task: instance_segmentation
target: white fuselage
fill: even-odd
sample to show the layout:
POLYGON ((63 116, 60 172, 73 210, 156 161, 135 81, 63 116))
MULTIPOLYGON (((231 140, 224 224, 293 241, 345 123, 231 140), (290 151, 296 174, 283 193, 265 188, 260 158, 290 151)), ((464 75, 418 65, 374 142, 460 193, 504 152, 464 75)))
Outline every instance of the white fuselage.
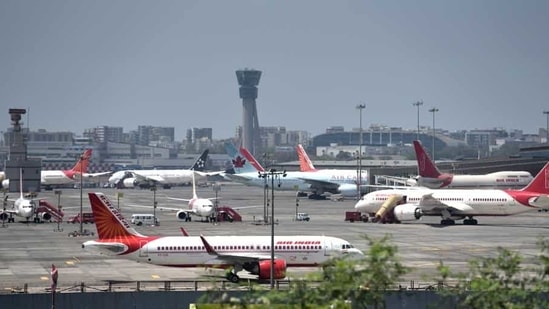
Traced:
MULTIPOLYGON (((372 192, 365 195, 356 203, 355 208, 361 212, 376 213, 384 202, 392 195, 400 195, 406 197, 406 203, 411 204, 419 204, 424 196, 431 194, 433 198, 448 205, 457 204, 465 206, 464 208, 456 213, 465 215, 476 216, 504 216, 522 213, 538 209, 537 206, 522 204, 504 190, 478 189, 439 189, 435 190, 427 189, 412 189, 408 190, 396 189, 394 190, 381 190, 372 192)), ((436 210, 431 213, 424 211, 424 215, 441 215, 436 210)))
POLYGON ((112 174, 108 181, 112 184, 115 184, 126 176, 126 173, 137 175, 154 180, 162 184, 187 184, 192 182, 192 178, 193 170, 187 170, 179 169, 177 170, 128 170, 118 171, 112 174))
POLYGON ((56 185, 69 184, 75 182, 75 179, 73 174, 73 178, 71 178, 65 173, 61 170, 50 170, 44 171, 46 170, 42 171, 41 172, 41 185, 56 185))
MULTIPOLYGON (((502 189, 511 188, 521 188, 526 186, 532 181, 533 177, 530 173, 522 171, 503 171, 481 175, 453 175, 448 185, 444 186, 444 188, 504 188, 502 189)), ((441 180, 436 178, 419 177, 418 185, 433 188, 437 188, 441 186, 441 180)))
POLYGON ((207 199, 197 198, 189 200, 189 208, 192 212, 194 214, 198 216, 204 217, 208 217, 212 216, 214 210, 214 206, 211 200, 207 199))
POLYGON ((13 213, 17 216, 25 218, 29 218, 33 216, 35 212, 36 207, 36 203, 32 200, 24 198, 18 198, 14 203, 14 209, 13 213))
MULTIPOLYGON (((172 237, 162 237, 149 242, 136 251, 122 255, 134 260, 157 265, 177 267, 186 267, 230 265, 227 260, 219 259, 215 256, 207 253, 203 243, 199 237, 192 237, 174 236, 172 237)), ((323 236, 276 236, 274 240, 275 246, 275 259, 285 259, 287 266, 318 266, 330 258, 347 254, 363 255, 359 250, 351 246, 348 242, 338 238, 323 236)), ((232 254, 249 256, 251 262, 254 258, 265 259, 271 255, 271 236, 212 236, 205 238, 218 254, 232 254)), ((83 244, 85 249, 112 255, 118 255, 109 250, 101 250, 101 241, 88 241, 83 244)))

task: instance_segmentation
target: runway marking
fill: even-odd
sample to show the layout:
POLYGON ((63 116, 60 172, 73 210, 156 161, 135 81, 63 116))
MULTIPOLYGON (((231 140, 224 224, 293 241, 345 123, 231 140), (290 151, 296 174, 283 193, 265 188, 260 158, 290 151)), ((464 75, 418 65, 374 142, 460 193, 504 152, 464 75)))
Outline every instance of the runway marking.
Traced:
POLYGON ((44 281, 50 280, 49 279, 49 277, 43 276, 41 276, 40 279, 44 281))
POLYGON ((74 261, 69 261, 71 260, 67 261, 66 260, 65 264, 70 265, 74 265, 75 264, 74 261))
POLYGON ((154 279, 158 279, 161 277, 158 275, 154 274, 150 276, 154 279))

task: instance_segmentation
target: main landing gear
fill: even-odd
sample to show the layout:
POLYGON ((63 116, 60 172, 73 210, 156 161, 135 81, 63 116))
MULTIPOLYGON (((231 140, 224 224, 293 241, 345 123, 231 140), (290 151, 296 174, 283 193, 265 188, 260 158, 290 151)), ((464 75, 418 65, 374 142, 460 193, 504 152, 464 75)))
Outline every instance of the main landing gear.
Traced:
POLYGON ((477 220, 472 218, 472 217, 467 218, 469 219, 464 219, 463 224, 466 225, 477 225, 478 223, 478 221, 477 220))
MULTIPOLYGON (((464 225, 477 225, 478 223, 479 222, 475 219, 471 217, 468 217, 468 219, 464 219, 463 222, 464 225)), ((440 223, 442 225, 446 226, 451 225, 455 225, 455 220, 448 218, 443 218, 440 223)))
POLYGON ((228 280, 233 283, 238 283, 240 279, 237 273, 243 269, 244 268, 240 265, 235 265, 233 268, 233 269, 227 271, 226 276, 227 280, 228 280))

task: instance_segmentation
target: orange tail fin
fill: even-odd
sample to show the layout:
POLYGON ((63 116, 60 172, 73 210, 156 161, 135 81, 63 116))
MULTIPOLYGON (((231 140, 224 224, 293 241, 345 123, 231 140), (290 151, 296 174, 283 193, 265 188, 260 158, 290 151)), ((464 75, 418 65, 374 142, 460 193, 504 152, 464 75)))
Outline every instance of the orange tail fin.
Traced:
POLYGON ((297 152, 299 160, 300 166, 300 171, 303 172, 309 172, 318 170, 314 167, 314 166, 312 162, 301 144, 297 144, 297 152))
POLYGON ((419 175, 423 177, 433 178, 437 178, 442 174, 435 164, 431 159, 419 141, 415 140, 413 143, 415 149, 419 175))
POLYGON ((117 239, 124 238, 145 237, 133 229, 118 210, 103 193, 88 192, 91 207, 93 212, 98 236, 99 239, 117 239))
POLYGON ((538 173, 528 185, 522 189, 520 190, 523 191, 541 193, 545 194, 549 194, 549 162, 545 164, 545 165, 538 173))
POLYGON ((72 171, 76 173, 80 173, 82 174, 87 173, 87 171, 92 152, 92 149, 87 149, 80 157, 78 161, 71 170, 72 171))

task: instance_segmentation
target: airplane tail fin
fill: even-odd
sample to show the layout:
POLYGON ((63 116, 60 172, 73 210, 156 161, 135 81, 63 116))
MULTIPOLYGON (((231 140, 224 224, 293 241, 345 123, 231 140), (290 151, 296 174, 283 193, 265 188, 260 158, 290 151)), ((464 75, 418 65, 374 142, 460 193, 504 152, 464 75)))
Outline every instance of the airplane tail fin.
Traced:
POLYGON ((235 173, 235 174, 251 172, 258 172, 258 169, 254 166, 249 161, 236 147, 232 142, 226 142, 225 145, 225 149, 231 160, 235 173))
POLYGON ((198 197, 196 191, 195 174, 193 171, 192 176, 192 185, 193 195, 193 199, 198 199, 198 197))
POLYGON ((24 169, 20 168, 20 177, 19 181, 20 191, 20 198, 22 199, 24 198, 23 181, 23 170, 24 169))
POLYGON ((209 154, 209 149, 207 149, 203 151, 203 152, 197 159, 191 167, 190 170, 200 171, 204 171, 206 160, 207 162, 208 152, 209 154))
POLYGON ((300 171, 305 172, 315 171, 317 170, 310 159, 305 150, 301 144, 297 144, 297 152, 299 160, 300 166, 300 171))
POLYGON ((538 193, 549 194, 549 163, 548 161, 545 165, 538 173, 528 185, 522 189, 520 190, 522 191, 533 192, 538 193))
POLYGON ((92 152, 92 149, 86 149, 82 155, 80 157, 78 161, 73 167, 70 171, 81 174, 87 173, 87 171, 92 152))
POLYGON ((415 149, 418 166, 418 172, 421 177, 436 178, 442 174, 435 164, 431 159, 419 141, 415 140, 414 139, 413 144, 415 149))
POLYGON ((265 170, 263 167, 256 159, 246 148, 242 147, 240 148, 240 152, 248 161, 256 170, 260 172, 264 172, 265 170))
POLYGON ((136 237, 140 238, 145 236, 135 231, 125 219, 119 211, 103 193, 88 192, 91 207, 95 221, 98 237, 100 239, 134 238, 136 237))

